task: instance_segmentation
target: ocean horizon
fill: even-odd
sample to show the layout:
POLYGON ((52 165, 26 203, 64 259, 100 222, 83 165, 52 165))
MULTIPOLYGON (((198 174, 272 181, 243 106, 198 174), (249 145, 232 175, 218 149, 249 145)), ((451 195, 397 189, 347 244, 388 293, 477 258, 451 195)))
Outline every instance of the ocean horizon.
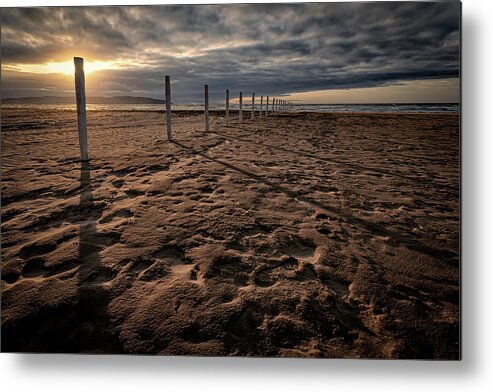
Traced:
MULTIPOLYGON (((356 113, 360 112, 367 113, 460 113, 460 104, 456 103, 443 103, 439 104, 435 103, 395 104, 298 104, 294 103, 292 107, 292 111, 304 112, 341 113, 347 112, 352 113, 356 113)), ((165 111, 164 104, 87 104, 87 111, 149 111, 153 112, 158 111, 165 111)), ((25 108, 71 111, 76 111, 75 104, 27 104, 22 103, 10 104, 3 103, 1 107, 5 109, 12 108, 25 108)), ((203 110, 203 104, 197 103, 181 103, 172 105, 172 111, 192 111, 203 110)), ((212 103, 209 107, 210 110, 225 110, 224 104, 212 103)), ((239 105, 234 103, 230 103, 230 110, 239 110, 239 105)), ((247 111, 251 110, 251 104, 243 104, 243 109, 247 111)), ((256 104, 255 110, 259 111, 260 105, 256 104)))

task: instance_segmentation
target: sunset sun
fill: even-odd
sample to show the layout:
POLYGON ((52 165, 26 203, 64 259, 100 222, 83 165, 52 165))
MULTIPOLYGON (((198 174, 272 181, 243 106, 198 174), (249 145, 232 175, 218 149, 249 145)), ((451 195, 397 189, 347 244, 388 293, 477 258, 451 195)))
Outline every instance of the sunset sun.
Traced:
MULTIPOLYGON (((73 60, 69 60, 61 62, 50 62, 42 64, 38 64, 22 65, 18 67, 25 72, 29 72, 47 74, 63 74, 67 76, 70 76, 74 74, 74 65, 73 60)), ((91 61, 89 60, 84 63, 84 70, 86 74, 89 74, 96 71, 115 69, 121 68, 117 63, 110 61, 98 61, 100 60, 91 61)))

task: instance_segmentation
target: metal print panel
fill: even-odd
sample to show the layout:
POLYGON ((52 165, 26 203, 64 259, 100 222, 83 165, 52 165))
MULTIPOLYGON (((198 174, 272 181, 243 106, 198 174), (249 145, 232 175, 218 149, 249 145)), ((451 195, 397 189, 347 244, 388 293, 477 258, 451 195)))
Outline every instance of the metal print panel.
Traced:
POLYGON ((460 2, 379 2, 358 3, 2 8, 1 223, 2 350, 9 352, 46 352, 226 356, 351 358, 460 359, 460 2))

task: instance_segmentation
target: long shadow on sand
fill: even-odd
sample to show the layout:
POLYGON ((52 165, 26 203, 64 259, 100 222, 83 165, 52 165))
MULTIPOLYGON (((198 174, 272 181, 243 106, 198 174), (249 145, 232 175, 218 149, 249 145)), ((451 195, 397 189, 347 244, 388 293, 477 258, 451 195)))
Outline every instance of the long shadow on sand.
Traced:
POLYGON ((80 222, 79 256, 78 293, 78 323, 76 351, 81 352, 119 352, 117 341, 107 332, 109 319, 106 308, 111 299, 108 292, 104 287, 104 283, 107 279, 108 270, 103 267, 99 252, 102 247, 96 227, 96 221, 98 217, 94 217, 94 206, 91 181, 90 164, 84 161, 81 165, 80 186, 81 191, 80 198, 80 212, 89 219, 80 222))
POLYGON ((388 237, 390 242, 397 246, 401 244, 412 250, 423 253, 437 259, 444 261, 459 256, 454 252, 443 249, 438 249, 431 247, 416 240, 409 238, 390 230, 383 226, 355 216, 347 212, 332 206, 328 206, 321 203, 282 186, 274 183, 266 178, 253 173, 224 161, 215 158, 182 143, 174 140, 173 143, 183 148, 204 158, 249 177, 259 182, 269 186, 275 190, 283 193, 295 200, 303 202, 316 208, 324 211, 334 219, 339 219, 344 220, 349 224, 359 225, 368 231, 372 235, 376 235, 388 237))
MULTIPOLYGON (((389 171, 376 168, 362 166, 354 163, 342 161, 337 159, 321 157, 303 150, 292 150, 282 147, 258 141, 259 140, 253 141, 248 139, 230 135, 222 132, 214 131, 213 133, 225 138, 252 144, 260 146, 309 158, 334 164, 340 165, 363 172, 372 172, 382 176, 387 176, 395 178, 399 178, 419 184, 429 184, 433 182, 433 179, 429 178, 421 178, 414 176, 409 176, 389 171)), ((458 188, 440 183, 440 188, 446 188, 457 193, 458 193, 458 188)))
MULTIPOLYGON (((76 218, 79 223, 79 268, 75 280, 76 290, 73 295, 69 288, 66 293, 59 293, 63 299, 49 306, 42 306, 34 311, 27 312, 25 317, 13 324, 2 323, 2 351, 13 352, 50 352, 54 353, 73 352, 120 352, 117 340, 107 333, 109 321, 106 309, 110 298, 103 286, 105 279, 105 271, 101 264, 99 252, 104 243, 97 232, 95 223, 101 214, 100 210, 94 206, 91 182, 90 168, 88 163, 82 163, 80 170, 80 200, 76 218)), ((32 290, 38 290, 37 285, 34 285, 32 290)), ((66 287, 70 288, 72 283, 67 283, 66 287)))

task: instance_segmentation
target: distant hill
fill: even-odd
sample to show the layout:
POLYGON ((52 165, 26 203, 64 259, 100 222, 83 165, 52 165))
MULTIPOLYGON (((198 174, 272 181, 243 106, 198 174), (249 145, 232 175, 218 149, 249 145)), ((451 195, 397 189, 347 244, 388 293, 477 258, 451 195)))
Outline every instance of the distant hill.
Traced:
MULTIPOLYGON (((104 97, 90 96, 86 98, 88 104, 164 104, 165 100, 144 97, 124 96, 104 97)), ((33 97, 11 98, 3 98, 1 102, 4 104, 75 104, 75 96, 68 97, 56 96, 44 96, 40 97, 33 97)))

